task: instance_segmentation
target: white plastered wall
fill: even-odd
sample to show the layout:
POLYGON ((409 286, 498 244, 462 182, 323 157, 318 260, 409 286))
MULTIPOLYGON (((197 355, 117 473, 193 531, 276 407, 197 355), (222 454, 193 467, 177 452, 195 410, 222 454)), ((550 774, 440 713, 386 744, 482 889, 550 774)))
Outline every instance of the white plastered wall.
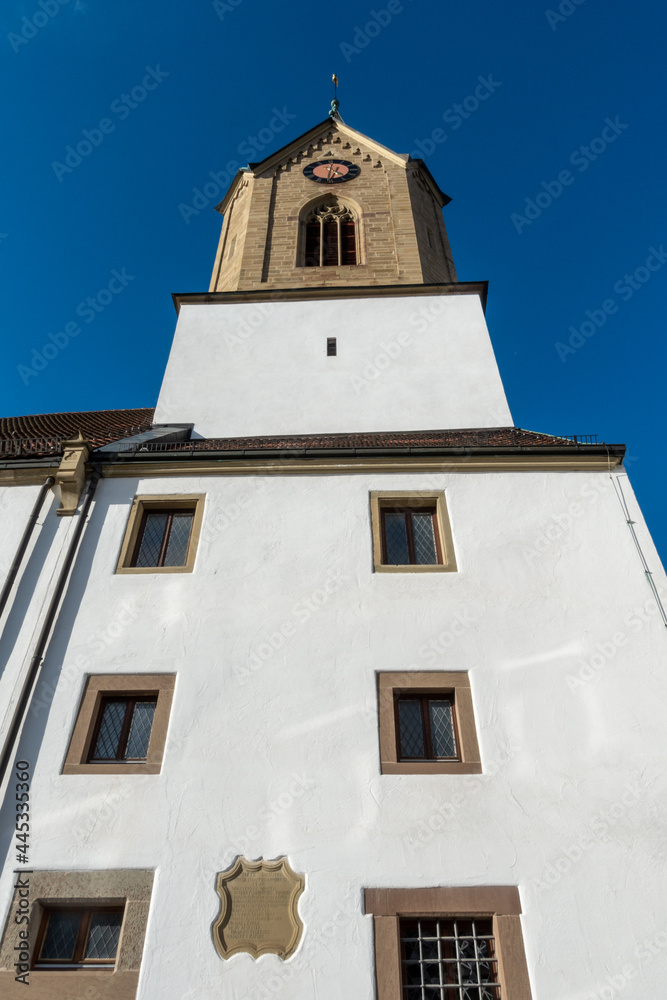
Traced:
MULTIPOLYGON (((138 1000, 314 1000, 372 1000, 374 993, 372 922, 362 908, 362 888, 518 884, 522 893, 524 937, 535 1000, 591 1000, 626 968, 633 972, 620 994, 624 1000, 645 1000, 663 995, 665 949, 652 955, 643 942, 663 942, 667 918, 664 888, 666 634, 607 473, 463 473, 430 475, 280 476, 102 480, 44 673, 55 692, 45 709, 30 719, 19 753, 33 762, 31 865, 46 869, 157 868, 138 1000), (379 772, 375 672, 408 669, 470 670, 484 775, 382 776, 379 772), (61 776, 60 770, 88 672, 178 673, 163 770, 159 776, 61 776), (299 908, 306 926, 301 946, 290 962, 240 955, 225 963, 214 950, 209 929, 219 910, 214 877, 240 854, 270 859, 285 854, 307 882, 299 908), (460 572, 449 574, 372 574, 369 491, 445 488, 460 572), (206 493, 206 508, 194 574, 154 576, 113 575, 132 499, 135 494, 206 493)), ((664 594, 667 584, 624 475, 620 475, 649 563, 664 594)), ((3 916, 10 902, 11 857, 0 883, 3 916)), ((8 844, 13 807, 2 815, 3 843, 8 844)))
POLYGON ((291 302, 264 300, 250 303, 182 305, 155 416, 155 423, 194 423, 194 434, 203 437, 442 429, 508 426, 513 424, 490 341, 479 296, 471 294, 356 298, 291 302), (337 357, 327 357, 327 339, 337 337, 337 357))

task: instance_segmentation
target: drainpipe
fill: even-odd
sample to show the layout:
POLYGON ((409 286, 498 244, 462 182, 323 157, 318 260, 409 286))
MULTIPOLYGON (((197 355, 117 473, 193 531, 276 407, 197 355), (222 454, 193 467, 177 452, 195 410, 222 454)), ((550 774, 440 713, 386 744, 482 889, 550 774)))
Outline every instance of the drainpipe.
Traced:
POLYGON ((37 680, 53 625, 56 620, 61 600, 76 554, 78 546, 100 476, 99 470, 95 470, 92 475, 86 496, 50 601, 48 608, 23 684, 21 691, 4 744, 0 758, 0 788, 13 758, 16 745, 23 726, 35 684, 37 680))
POLYGON ((0 617, 1 617, 12 589, 13 584, 25 553, 47 492, 55 482, 54 476, 49 476, 40 490, 25 528, 7 577, 0 593, 0 617))

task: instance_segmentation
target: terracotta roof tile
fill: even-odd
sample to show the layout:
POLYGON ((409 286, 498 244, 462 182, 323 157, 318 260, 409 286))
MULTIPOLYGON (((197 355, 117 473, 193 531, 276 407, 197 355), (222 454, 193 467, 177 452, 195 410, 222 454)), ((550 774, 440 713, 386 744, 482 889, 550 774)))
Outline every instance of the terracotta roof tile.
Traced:
POLYGON ((0 455, 40 455, 59 454, 62 450, 62 442, 80 431, 96 448, 150 428, 153 418, 154 408, 137 408, 134 409, 74 412, 0 418, 0 455))

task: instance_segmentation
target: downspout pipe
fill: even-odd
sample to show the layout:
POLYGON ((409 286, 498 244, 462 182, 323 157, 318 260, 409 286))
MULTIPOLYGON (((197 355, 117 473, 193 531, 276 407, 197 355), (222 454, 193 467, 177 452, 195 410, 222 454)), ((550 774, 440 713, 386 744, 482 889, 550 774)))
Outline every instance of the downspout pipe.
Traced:
POLYGON ((11 592, 16 577, 30 540, 47 492, 55 484, 55 478, 50 475, 41 487, 25 528, 7 577, 0 593, 0 617, 1 617, 11 592))
POLYGON ((5 775, 12 762, 17 742, 26 716, 34 686, 38 677, 51 631, 57 616, 62 596, 75 558, 79 543, 100 476, 99 470, 95 470, 92 475, 84 502, 49 604, 47 612, 34 649, 21 691, 4 744, 0 758, 0 788, 4 780, 5 775))

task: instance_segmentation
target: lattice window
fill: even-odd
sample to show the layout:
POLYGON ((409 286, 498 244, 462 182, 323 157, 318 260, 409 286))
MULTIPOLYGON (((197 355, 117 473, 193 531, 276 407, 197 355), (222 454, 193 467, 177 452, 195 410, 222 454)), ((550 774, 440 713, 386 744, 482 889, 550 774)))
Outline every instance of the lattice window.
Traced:
POLYGON ((41 969, 84 969, 107 968, 114 965, 118 948, 123 917, 123 908, 93 909, 45 909, 37 940, 35 967, 41 969))
POLYGON ((501 996, 492 920, 487 918, 454 917, 450 919, 400 920, 402 983, 403 1000, 501 1000, 501 996))
POLYGON ((422 565, 437 564, 441 562, 439 551, 435 509, 387 508, 382 510, 383 563, 390 565, 422 565))
POLYGON ((304 262, 306 267, 349 265, 357 265, 357 240, 355 219, 351 211, 334 200, 328 200, 313 209, 306 218, 305 229, 305 257, 304 262))
POLYGON ((153 722, 157 701, 156 697, 131 698, 125 697, 108 697, 103 699, 97 721, 89 762, 146 761, 153 722))
POLYGON ((401 695, 397 700, 397 721, 399 741, 399 760, 458 760, 452 697, 436 694, 411 696, 401 695))

